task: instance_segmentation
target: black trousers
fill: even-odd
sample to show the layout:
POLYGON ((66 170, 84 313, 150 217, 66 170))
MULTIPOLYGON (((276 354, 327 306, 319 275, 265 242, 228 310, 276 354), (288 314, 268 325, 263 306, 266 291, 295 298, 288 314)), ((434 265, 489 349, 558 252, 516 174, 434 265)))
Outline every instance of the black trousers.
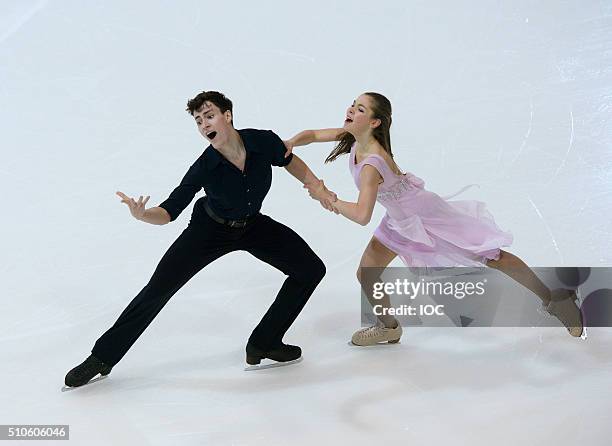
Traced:
POLYGON ((211 262, 228 253, 239 250, 247 251, 257 258, 278 269, 288 276, 284 282, 274 301, 250 336, 249 343, 258 348, 265 351, 279 344, 290 327, 325 274, 325 266, 321 260, 298 234, 288 227, 260 213, 245 228, 231 228, 216 222, 206 215, 201 221, 189 224, 163 256, 148 283, 123 311, 113 326, 98 339, 92 350, 92 354, 112 367, 119 362, 173 295, 194 275, 211 262))

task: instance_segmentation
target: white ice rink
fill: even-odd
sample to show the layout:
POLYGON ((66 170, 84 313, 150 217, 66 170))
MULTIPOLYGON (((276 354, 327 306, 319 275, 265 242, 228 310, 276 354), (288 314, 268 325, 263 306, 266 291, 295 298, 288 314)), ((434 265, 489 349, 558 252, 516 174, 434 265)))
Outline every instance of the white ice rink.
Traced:
MULTIPOLYGON (((323 259, 329 272, 284 340, 303 346, 305 361, 293 367, 244 373, 244 343, 285 279, 281 273, 244 253, 233 253, 207 267, 178 292, 106 380, 71 392, 60 392, 65 372, 88 356, 92 345, 149 279, 161 256, 189 222, 192 204, 169 226, 152 226, 133 219, 114 191, 151 196, 150 207, 162 203, 206 145, 186 111, 186 100, 203 90, 220 90, 233 100, 235 126, 272 129, 285 139, 302 129, 341 126, 347 106, 363 91, 380 91, 393 103, 392 143, 399 166, 425 179, 427 188, 443 195, 477 182, 463 197, 486 201, 499 226, 516 237, 509 250, 533 266, 612 266, 612 2, 608 0, 486 1, 309 1, 305 2, 111 1, 100 2, 3 0, 0 4, 0 112, 2 212, 2 311, 0 315, 0 424, 70 424, 70 445, 602 445, 610 443, 612 330, 592 329, 586 342, 571 338, 562 328, 406 328, 400 345, 359 349, 346 344, 360 323, 359 290, 354 276, 360 255, 384 212, 380 206, 366 229, 321 208, 282 167, 275 169, 273 186, 262 211, 295 229, 323 259)), ((329 143, 295 149, 343 200, 357 197, 345 156, 329 166, 322 163, 332 147, 329 143)))

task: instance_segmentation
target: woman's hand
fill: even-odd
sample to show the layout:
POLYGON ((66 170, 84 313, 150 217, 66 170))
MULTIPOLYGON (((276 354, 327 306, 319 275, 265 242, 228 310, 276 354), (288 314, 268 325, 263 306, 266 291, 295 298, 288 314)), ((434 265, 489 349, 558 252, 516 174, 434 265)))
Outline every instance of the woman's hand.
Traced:
POLYGON ((337 195, 328 189, 327 188, 322 180, 320 180, 307 184, 302 187, 308 189, 310 196, 314 199, 319 201, 324 208, 330 211, 333 211, 332 203, 337 201, 337 195))
POLYGON ((145 206, 150 197, 151 196, 147 196, 143 201, 143 196, 140 196, 138 202, 137 202, 132 198, 119 191, 115 193, 122 198, 121 202, 127 204, 132 215, 132 216, 138 220, 142 220, 141 219, 145 211, 145 206))
POLYGON ((293 149, 295 145, 293 139, 288 139, 290 140, 283 140, 283 142, 287 150, 284 156, 286 158, 291 154, 293 149))

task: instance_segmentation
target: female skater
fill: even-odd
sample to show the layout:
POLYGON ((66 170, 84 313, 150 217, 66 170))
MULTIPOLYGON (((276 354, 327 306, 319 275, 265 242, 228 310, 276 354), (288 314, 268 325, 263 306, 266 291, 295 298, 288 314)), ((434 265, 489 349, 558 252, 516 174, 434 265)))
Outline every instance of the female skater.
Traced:
MULTIPOLYGON (((417 267, 488 266, 499 270, 529 289, 541 299, 543 309, 560 320, 572 336, 587 339, 581 312, 576 303, 578 299, 575 291, 563 289, 550 290, 521 259, 499 248, 512 244, 513 235, 499 228, 483 202, 471 200, 451 201, 425 189, 423 180, 409 172, 403 173, 394 160, 390 144, 391 104, 384 95, 368 92, 361 95, 348 107, 343 127, 318 130, 304 130, 285 142, 288 157, 294 147, 317 142, 340 141, 326 159, 329 163, 342 154, 349 154, 349 169, 359 190, 358 202, 349 202, 338 199, 330 204, 326 200, 328 191, 323 182, 307 187, 312 197, 320 200, 324 207, 361 225, 369 224, 376 201, 380 202, 387 211, 362 255, 357 274, 358 282, 363 286, 362 267, 385 268, 397 255, 408 266, 417 267)), ((402 335, 401 327, 393 315, 378 316, 379 324, 354 332, 352 342, 357 345, 372 345, 382 342, 397 343, 402 335)), ((371 305, 382 305, 388 308, 390 304, 388 296, 376 301, 366 292, 371 305)))

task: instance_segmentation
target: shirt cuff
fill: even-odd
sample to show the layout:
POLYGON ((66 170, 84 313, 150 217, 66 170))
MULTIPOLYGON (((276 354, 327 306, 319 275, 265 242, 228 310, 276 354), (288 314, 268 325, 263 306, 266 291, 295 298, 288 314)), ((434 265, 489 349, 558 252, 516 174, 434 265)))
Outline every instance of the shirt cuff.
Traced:
POLYGON ((293 157, 293 153, 290 153, 290 155, 282 160, 281 163, 278 164, 279 167, 284 167, 288 165, 291 161, 293 157))
POLYGON ((164 202, 158 205, 158 207, 160 207, 166 210, 170 216, 170 221, 174 221, 177 218, 178 214, 177 214, 172 210, 170 206, 164 202))

